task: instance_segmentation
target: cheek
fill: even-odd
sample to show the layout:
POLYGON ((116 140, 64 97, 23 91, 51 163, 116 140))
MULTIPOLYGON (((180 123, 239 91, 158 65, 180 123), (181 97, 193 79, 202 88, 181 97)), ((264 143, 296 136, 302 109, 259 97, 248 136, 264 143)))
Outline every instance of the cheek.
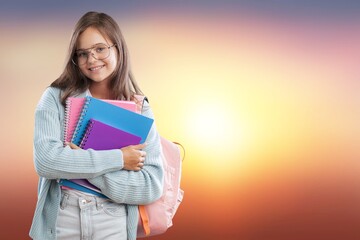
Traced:
POLYGON ((119 56, 117 52, 114 51, 112 55, 111 54, 111 59, 110 60, 113 65, 116 66, 116 64, 117 64, 119 60, 119 56))
POLYGON ((87 71, 86 65, 84 66, 79 67, 79 69, 82 74, 86 75, 86 71, 87 71))
POLYGON ((117 58, 116 57, 112 57, 112 58, 108 60, 108 66, 113 70, 115 70, 117 63, 117 58))

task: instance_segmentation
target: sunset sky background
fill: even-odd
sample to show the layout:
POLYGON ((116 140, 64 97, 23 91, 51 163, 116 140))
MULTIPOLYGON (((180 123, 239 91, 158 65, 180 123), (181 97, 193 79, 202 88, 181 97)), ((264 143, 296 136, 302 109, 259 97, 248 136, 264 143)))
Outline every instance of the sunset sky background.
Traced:
POLYGON ((44 1, 13 1, 0 4, 0 43, 1 47, 0 68, 2 116, 0 122, 2 129, 0 134, 2 171, 0 182, 3 193, 1 200, 0 239, 27 239, 36 202, 38 178, 33 166, 32 149, 34 110, 43 91, 62 71, 72 29, 78 19, 86 12, 92 10, 108 13, 117 20, 128 44, 133 72, 151 103, 160 135, 181 143, 186 147, 186 157, 183 164, 182 187, 185 192, 184 200, 174 219, 174 225, 165 235, 151 239, 181 240, 185 239, 230 240, 351 240, 360 239, 360 83, 359 79, 360 45, 360 1, 287 1, 283 0, 253 1, 106 1, 78 1, 74 2, 44 1))

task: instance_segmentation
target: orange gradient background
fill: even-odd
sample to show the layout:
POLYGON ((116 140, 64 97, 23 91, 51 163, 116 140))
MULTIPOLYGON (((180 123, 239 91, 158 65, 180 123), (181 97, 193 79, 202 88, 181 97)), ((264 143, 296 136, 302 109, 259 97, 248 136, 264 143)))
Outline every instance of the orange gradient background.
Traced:
MULTIPOLYGON (((228 10, 188 11, 162 9, 122 14, 109 7, 105 9, 94 9, 107 12, 118 21, 128 44, 133 71, 140 85, 150 100, 160 134, 171 140, 180 142, 186 147, 186 157, 183 164, 182 187, 185 192, 184 199, 174 219, 174 226, 164 235, 150 239, 180 240, 184 239, 303 240, 351 240, 360 239, 360 84, 359 80, 360 40, 360 18, 330 17, 309 18, 300 14, 293 18, 251 10, 238 13, 228 10)), ((1 113, 0 157, 2 164, 0 178, 2 193, 1 202, 0 239, 27 239, 37 196, 37 176, 33 166, 32 149, 34 110, 43 90, 61 73, 73 25, 86 10, 80 8, 62 20, 39 16, 25 20, 2 21, 0 25, 1 37, 0 77, 1 81, 1 113)))

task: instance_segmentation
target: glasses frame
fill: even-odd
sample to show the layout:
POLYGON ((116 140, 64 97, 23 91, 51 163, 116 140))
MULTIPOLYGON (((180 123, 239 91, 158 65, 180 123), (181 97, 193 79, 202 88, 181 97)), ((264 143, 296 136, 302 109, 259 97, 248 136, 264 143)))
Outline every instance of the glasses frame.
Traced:
POLYGON ((105 57, 100 59, 95 57, 94 53, 92 53, 92 49, 93 51, 97 46, 101 45, 105 45, 107 49, 109 49, 117 45, 116 44, 116 43, 110 46, 104 43, 99 43, 101 44, 97 44, 92 47, 86 49, 82 49, 76 50, 75 51, 72 58, 71 59, 72 63, 77 66, 82 66, 86 64, 89 58, 89 56, 91 56, 95 59, 98 60, 102 60, 107 59, 110 55, 110 50, 108 56, 105 57), (77 64, 74 58, 77 57, 76 54, 79 51, 86 51, 90 54, 87 57, 86 61, 82 64, 77 64))

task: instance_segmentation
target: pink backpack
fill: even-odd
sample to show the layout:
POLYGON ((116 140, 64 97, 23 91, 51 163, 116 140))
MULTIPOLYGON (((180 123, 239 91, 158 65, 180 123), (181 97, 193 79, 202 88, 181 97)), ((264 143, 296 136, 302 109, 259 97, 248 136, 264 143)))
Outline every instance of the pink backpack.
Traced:
POLYGON ((161 143, 163 151, 162 157, 164 168, 164 185, 163 194, 160 199, 151 204, 139 206, 139 222, 138 226, 137 237, 145 237, 152 236, 164 233, 167 229, 173 225, 172 220, 183 198, 184 191, 180 188, 181 172, 182 162, 179 149, 176 144, 161 137, 161 143))
POLYGON ((184 191, 180 188, 182 161, 179 146, 184 150, 184 148, 180 143, 172 142, 160 136, 162 149, 162 156, 164 171, 164 180, 163 193, 160 199, 148 205, 139 205, 139 220, 138 224, 137 237, 147 237, 157 235, 164 233, 167 229, 173 225, 172 220, 183 198, 184 191))

